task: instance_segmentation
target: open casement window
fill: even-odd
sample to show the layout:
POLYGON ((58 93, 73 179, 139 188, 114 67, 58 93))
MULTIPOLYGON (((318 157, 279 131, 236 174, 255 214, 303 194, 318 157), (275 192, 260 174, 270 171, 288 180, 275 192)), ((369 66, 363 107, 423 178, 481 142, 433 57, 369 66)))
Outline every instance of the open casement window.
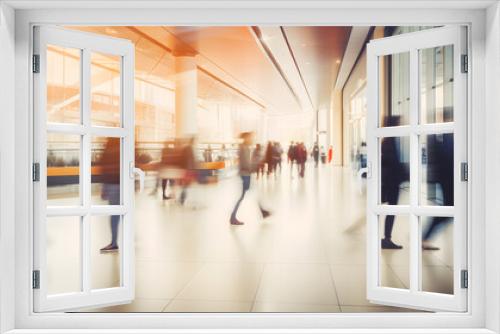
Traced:
MULTIPOLYGON (((467 311, 467 148, 466 133, 467 89, 467 62, 466 31, 465 27, 440 27, 371 41, 368 45, 368 107, 367 130, 368 160, 367 239, 367 298, 373 303, 399 306, 432 311, 467 311), (390 230, 390 217, 394 218, 393 241, 406 243, 400 250, 382 249, 381 240, 390 230), (427 246, 436 239, 431 237, 435 228, 447 229, 446 238, 438 250, 423 250, 423 245, 427 246), (397 272, 401 284, 396 284, 385 276, 388 269, 397 272), (438 287, 434 283, 439 280, 448 280, 448 286, 438 287)), ((441 238, 446 233, 437 233, 441 238)))
POLYGON ((34 259, 33 270, 34 312, 75 310, 84 307, 129 303, 134 297, 134 227, 133 223, 134 167, 134 46, 130 41, 67 30, 61 28, 39 26, 34 30, 34 134, 34 259), (116 247, 107 251, 100 250, 113 242, 116 247))

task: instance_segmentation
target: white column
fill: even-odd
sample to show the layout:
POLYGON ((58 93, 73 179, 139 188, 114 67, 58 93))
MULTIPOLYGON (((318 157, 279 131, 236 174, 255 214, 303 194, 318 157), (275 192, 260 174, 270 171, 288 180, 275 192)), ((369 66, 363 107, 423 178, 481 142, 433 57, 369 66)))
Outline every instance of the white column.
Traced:
POLYGON ((197 68, 195 58, 194 56, 176 56, 175 61, 175 115, 176 137, 183 137, 197 134, 197 68))
POLYGON ((344 153, 344 142, 343 144, 344 134, 343 115, 342 90, 334 90, 333 94, 333 98, 331 112, 331 118, 330 122, 331 128, 331 144, 333 148, 333 164, 339 166, 344 165, 344 159, 343 161, 344 153))

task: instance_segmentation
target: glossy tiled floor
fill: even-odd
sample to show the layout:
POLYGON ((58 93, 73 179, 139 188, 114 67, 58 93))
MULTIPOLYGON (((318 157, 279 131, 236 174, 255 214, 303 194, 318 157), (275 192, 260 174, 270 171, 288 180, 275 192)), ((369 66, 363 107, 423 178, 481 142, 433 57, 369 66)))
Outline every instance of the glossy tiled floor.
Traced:
MULTIPOLYGON (((241 206, 238 218, 246 223, 242 226, 230 226, 228 219, 241 187, 238 177, 225 179, 214 185, 199 185, 191 188, 188 194, 187 208, 170 201, 162 201, 159 194, 151 196, 150 189, 136 196, 136 298, 132 304, 90 310, 106 312, 380 312, 405 310, 371 304, 366 298, 366 276, 365 201, 350 170, 340 167, 308 165, 305 179, 290 175, 289 166, 285 165, 279 177, 252 179, 252 189, 241 206), (263 221, 256 204, 257 197, 274 214, 263 221)), ((386 286, 408 288, 408 231, 404 217, 397 217, 394 229, 394 240, 402 244, 405 249, 382 251, 382 284, 386 286)), ((423 288, 429 291, 448 292, 453 284, 449 253, 444 248, 440 251, 424 252, 423 288)), ((99 274, 107 279, 102 284, 112 286, 118 282, 116 263, 117 254, 99 254, 97 249, 93 257, 101 257, 99 274)), ((109 226, 108 222, 99 225, 99 239, 103 247, 109 240, 109 226)), ((452 232, 448 225, 434 243, 444 246, 452 232)))

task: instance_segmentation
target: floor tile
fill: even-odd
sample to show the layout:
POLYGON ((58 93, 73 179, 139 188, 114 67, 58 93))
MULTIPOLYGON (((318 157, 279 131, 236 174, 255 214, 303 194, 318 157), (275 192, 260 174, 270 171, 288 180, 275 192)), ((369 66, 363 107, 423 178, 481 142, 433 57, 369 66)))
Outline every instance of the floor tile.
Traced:
MULTIPOLYGON (((362 265, 332 265, 331 267, 333 278, 338 296, 340 305, 361 306, 370 306, 371 304, 366 298, 366 267, 362 265)), ((384 267, 382 279, 383 285, 400 288, 404 288, 403 284, 387 265, 384 265, 384 267)))
POLYGON ((337 298, 331 277, 329 266, 325 264, 266 264, 262 279, 256 299, 257 302, 292 303, 303 304, 301 303, 322 304, 337 304, 337 298))
POLYGON ((136 298, 156 298, 173 299, 194 277, 197 272, 202 268, 203 264, 196 262, 173 262, 148 260, 150 261, 141 261, 136 264, 136 298))
POLYGON ((206 263, 203 267, 196 275, 193 279, 182 291, 177 298, 181 299, 196 300, 219 301, 253 301, 255 296, 262 273, 263 268, 263 264, 243 263, 206 263))

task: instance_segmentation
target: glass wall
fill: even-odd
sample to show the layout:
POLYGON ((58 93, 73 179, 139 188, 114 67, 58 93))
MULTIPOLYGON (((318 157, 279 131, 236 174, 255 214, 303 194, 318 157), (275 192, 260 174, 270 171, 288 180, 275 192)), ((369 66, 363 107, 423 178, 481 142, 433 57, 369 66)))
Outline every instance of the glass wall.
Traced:
POLYGON ((366 167, 366 116, 367 110, 366 91, 366 87, 362 86, 353 96, 350 102, 349 124, 350 128, 351 158, 351 165, 353 169, 357 171, 361 168, 366 167))

